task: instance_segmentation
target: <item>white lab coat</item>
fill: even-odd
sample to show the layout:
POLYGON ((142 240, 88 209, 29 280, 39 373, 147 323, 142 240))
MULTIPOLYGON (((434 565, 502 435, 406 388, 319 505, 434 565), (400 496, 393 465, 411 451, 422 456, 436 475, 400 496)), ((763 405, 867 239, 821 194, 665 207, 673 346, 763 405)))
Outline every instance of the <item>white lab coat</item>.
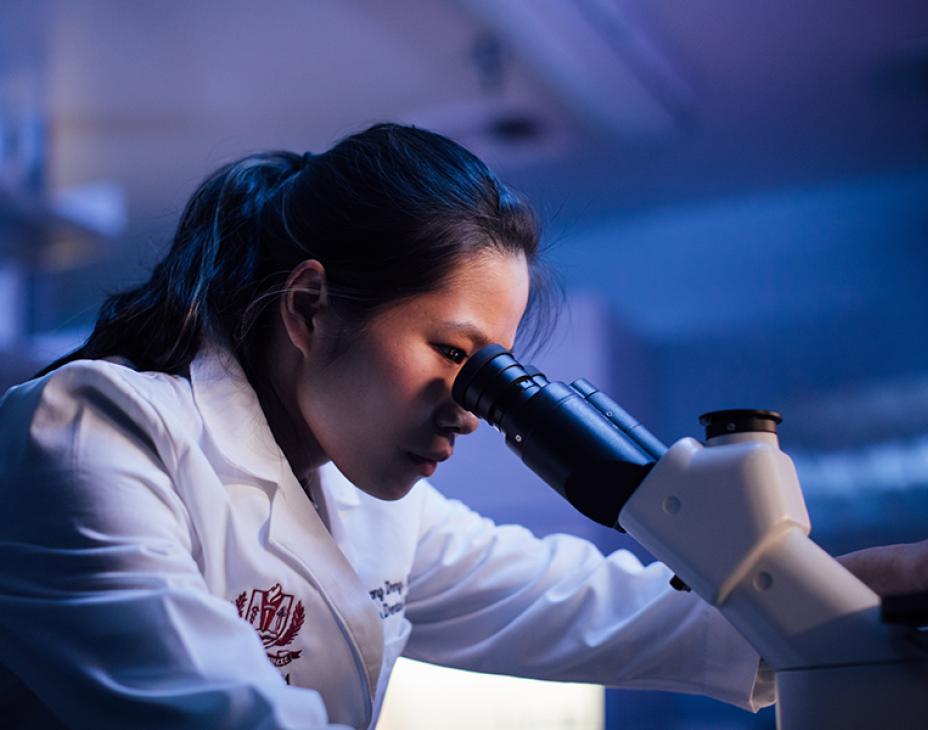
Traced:
POLYGON ((79 361, 9 391, 0 403, 0 714, 25 727, 126 728, 366 728, 374 724, 392 666, 399 655, 473 670, 630 687, 704 693, 751 709, 772 701, 771 681, 757 674, 758 657, 718 614, 695 597, 668 589, 668 570, 659 564, 643 567, 626 551, 604 558, 590 543, 566 535, 539 539, 517 526, 497 526, 421 481, 402 501, 382 502, 354 488, 333 466, 323 468, 309 500, 273 438, 253 391, 230 353, 216 346, 206 347, 191 365, 189 378, 142 372, 110 361, 79 361))

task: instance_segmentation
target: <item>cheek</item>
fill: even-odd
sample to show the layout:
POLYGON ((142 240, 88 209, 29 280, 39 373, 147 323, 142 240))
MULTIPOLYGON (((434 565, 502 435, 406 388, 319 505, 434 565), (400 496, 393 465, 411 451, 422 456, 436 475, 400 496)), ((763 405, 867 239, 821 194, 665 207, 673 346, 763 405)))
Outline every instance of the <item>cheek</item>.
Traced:
POLYGON ((355 352, 346 360, 334 363, 321 394, 326 403, 323 409, 329 423, 339 423, 338 432, 343 435, 358 434, 367 438, 388 436, 393 432, 399 431, 415 416, 422 399, 423 376, 420 363, 410 358, 403 348, 384 346, 371 345, 355 352))
POLYGON ((364 388, 362 407, 372 423, 378 423, 385 432, 381 436, 421 439, 435 410, 450 391, 450 385, 444 376, 452 369, 440 367, 432 350, 414 342, 405 346, 398 340, 395 345, 376 349, 368 354, 368 382, 364 388))
POLYGON ((383 406, 391 408, 394 416, 401 417, 405 413, 410 413, 426 403, 425 393, 428 377, 421 363, 412 358, 395 354, 380 359, 375 365, 370 383, 377 393, 371 393, 371 400, 379 401, 383 406))
POLYGON ((396 338, 360 341, 355 348, 313 376, 308 374, 300 390, 300 407, 304 419, 325 453, 342 467, 358 466, 357 459, 379 458, 397 443, 406 447, 419 442, 435 407, 447 389, 430 353, 396 338))

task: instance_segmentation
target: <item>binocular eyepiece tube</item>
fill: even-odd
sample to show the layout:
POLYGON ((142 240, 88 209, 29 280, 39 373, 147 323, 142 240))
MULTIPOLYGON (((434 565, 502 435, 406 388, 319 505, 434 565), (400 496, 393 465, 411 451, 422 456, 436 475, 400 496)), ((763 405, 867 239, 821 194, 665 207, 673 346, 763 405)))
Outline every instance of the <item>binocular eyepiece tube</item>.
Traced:
POLYGON ((533 366, 524 366, 504 347, 496 344, 486 346, 470 357, 454 382, 452 396, 459 405, 488 422, 505 435, 507 445, 519 455, 523 462, 583 514, 601 524, 620 529, 618 517, 624 504, 667 448, 605 394, 583 379, 570 384, 550 380, 533 366))

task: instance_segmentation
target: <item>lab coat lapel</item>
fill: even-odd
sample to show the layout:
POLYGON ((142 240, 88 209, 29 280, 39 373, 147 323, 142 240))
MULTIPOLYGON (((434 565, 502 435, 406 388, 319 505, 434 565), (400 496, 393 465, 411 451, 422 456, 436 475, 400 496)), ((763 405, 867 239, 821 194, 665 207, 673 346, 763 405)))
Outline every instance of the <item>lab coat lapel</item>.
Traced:
POLYGON ((384 637, 382 623, 354 568, 333 539, 297 481, 292 475, 283 478, 281 487, 273 497, 267 542, 283 557, 287 559, 319 589, 338 618, 347 639, 356 647, 360 657, 359 668, 372 701, 376 692, 383 661, 384 637))
POLYGON ((334 541, 358 574, 362 573, 360 558, 348 534, 346 522, 354 510, 360 506, 359 490, 346 479, 330 462, 319 469, 318 477, 311 486, 311 493, 316 504, 321 506, 320 510, 325 512, 327 519, 326 526, 334 541))
MULTIPOLYGON (((204 422, 211 446, 233 472, 248 474, 270 487, 271 499, 267 545, 317 588, 339 620, 346 638, 354 647, 360 673, 372 701, 378 684, 383 655, 383 628, 376 610, 351 563, 336 543, 293 474, 270 430, 255 393, 231 352, 215 342, 203 347, 191 366, 191 381, 195 400, 204 422)), ((338 514, 357 506, 359 502, 353 486, 339 485, 330 492, 333 521, 340 525, 338 514)))

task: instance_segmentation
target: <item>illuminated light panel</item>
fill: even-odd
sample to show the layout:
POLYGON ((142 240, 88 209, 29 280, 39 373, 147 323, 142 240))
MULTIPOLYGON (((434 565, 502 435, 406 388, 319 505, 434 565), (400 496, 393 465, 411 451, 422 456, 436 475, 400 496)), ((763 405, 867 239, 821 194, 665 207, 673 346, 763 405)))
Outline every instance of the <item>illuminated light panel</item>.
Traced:
POLYGON ((604 730, 604 688, 596 685, 552 682, 470 672, 442 667, 400 658, 394 669, 377 730, 475 730, 604 730))

